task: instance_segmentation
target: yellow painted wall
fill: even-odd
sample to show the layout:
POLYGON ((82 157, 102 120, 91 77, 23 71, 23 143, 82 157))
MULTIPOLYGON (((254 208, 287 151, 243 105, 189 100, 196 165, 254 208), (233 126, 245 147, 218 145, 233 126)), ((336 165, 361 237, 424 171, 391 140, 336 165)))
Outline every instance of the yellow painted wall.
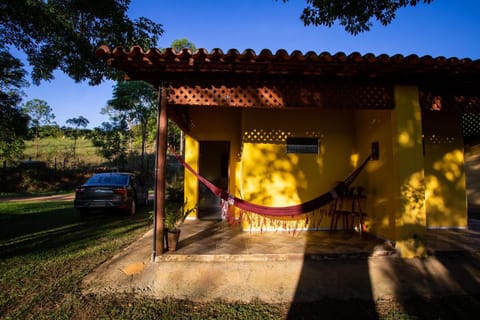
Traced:
POLYGON ((393 159, 392 114, 392 110, 363 110, 356 111, 355 120, 356 134, 359 153, 359 158, 362 159, 371 152, 371 146, 372 142, 379 142, 379 159, 369 162, 365 169, 363 174, 358 177, 357 185, 365 186, 367 198, 365 211, 367 214, 366 222, 367 230, 372 233, 388 239, 394 239, 395 235, 395 217, 394 213, 396 209, 393 199, 397 190, 391 180, 391 175, 394 170, 393 159))
MULTIPOLYGON (((197 206, 198 193, 198 181, 195 175, 189 171, 185 169, 184 188, 184 196, 186 204, 184 208, 191 208, 197 206)), ((198 172, 198 153, 199 145, 198 140, 196 140, 189 135, 185 135, 185 162, 190 165, 193 169, 198 172)), ((197 217, 197 212, 196 210, 193 212, 188 216, 193 217, 197 217)))
POLYGON ((480 159, 480 143, 477 141, 472 139, 469 143, 465 145, 465 165, 466 187, 468 210, 469 213, 476 214, 480 214, 480 188, 478 187, 480 184, 480 171, 478 168, 478 159, 480 159))
POLYGON ((393 178, 394 188, 393 201, 396 206, 395 215, 395 242, 403 257, 426 256, 426 250, 425 246, 426 218, 425 195, 421 115, 417 87, 397 86, 395 90, 395 108, 392 114, 393 159, 394 165, 393 178))
MULTIPOLYGON (((231 141, 229 192, 243 199, 258 204, 272 206, 285 206, 303 203, 329 191, 338 181, 342 180, 353 171, 358 163, 358 155, 355 149, 353 117, 355 111, 349 110, 281 110, 198 108, 190 108, 189 118, 191 130, 186 139, 186 161, 198 171, 198 155, 199 141, 231 141), (286 136, 299 137, 318 137, 320 141, 320 154, 286 154, 286 136)), ((197 182, 193 175, 186 173, 185 184, 185 198, 190 202, 198 198, 197 182)), ((328 217, 321 221, 316 221, 310 217, 309 221, 316 224, 315 227, 328 228, 330 221, 328 217)))
MULTIPOLYGON (((185 159, 198 173, 199 157, 199 141, 229 141, 230 145, 229 166, 230 170, 229 187, 229 192, 234 194, 236 193, 235 182, 236 169, 239 163, 240 143, 241 109, 225 108, 199 107, 194 107, 189 110, 189 121, 190 131, 186 138, 186 152, 185 159)), ((198 199, 198 181, 194 175, 190 173, 185 173, 185 179, 184 192, 186 201, 188 202, 187 207, 191 207, 197 203, 198 199)))
POLYGON ((467 227, 467 222, 466 179, 465 180, 463 139, 460 114, 443 111, 426 111, 423 120, 425 148, 425 170, 427 221, 427 227, 432 228, 467 227))
MULTIPOLYGON (((271 206, 288 206, 306 202, 328 191, 355 169, 352 160, 352 155, 356 154, 354 142, 353 111, 349 110, 276 110, 246 109, 243 111, 242 132, 243 146, 241 156, 240 169, 241 173, 238 177, 238 192, 241 198, 256 204, 271 206), (286 154, 286 137, 317 137, 320 141, 320 154, 286 154)), ((321 223, 317 220, 309 219, 316 228, 328 228, 331 219, 325 217, 321 223)), ((252 225, 244 225, 245 228, 252 228, 252 225)), ((296 225, 301 228, 306 225, 296 225)))
POLYGON ((371 161, 366 168, 367 174, 362 177, 361 183, 365 184, 368 198, 366 211, 368 215, 367 225, 370 232, 377 235, 394 241, 403 257, 425 256, 425 245, 426 217, 421 114, 417 87, 397 86, 394 89, 395 106, 394 110, 364 111, 357 111, 356 116, 357 143, 360 153, 368 152, 372 141, 379 141, 380 156, 379 160, 371 161))

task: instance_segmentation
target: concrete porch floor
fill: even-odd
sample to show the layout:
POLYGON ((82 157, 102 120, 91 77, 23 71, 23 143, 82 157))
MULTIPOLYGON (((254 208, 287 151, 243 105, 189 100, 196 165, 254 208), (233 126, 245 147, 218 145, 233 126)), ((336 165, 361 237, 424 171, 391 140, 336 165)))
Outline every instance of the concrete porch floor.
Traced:
MULTIPOLYGON (((367 234, 360 235, 356 232, 346 232, 341 230, 332 232, 327 230, 317 231, 301 231, 289 232, 280 230, 275 232, 243 231, 237 226, 231 226, 227 222, 188 220, 182 226, 182 231, 178 248, 176 252, 168 252, 157 257, 156 261, 174 260, 176 255, 180 260, 182 256, 209 255, 292 255, 309 256, 314 255, 336 257, 344 257, 348 256, 361 257, 379 256, 395 254, 395 250, 389 242, 367 234)), ((427 246, 430 254, 468 250, 475 251, 480 249, 480 225, 477 221, 471 220, 469 229, 427 230, 427 246)))
POLYGON ((384 241, 377 238, 350 232, 338 231, 333 232, 325 231, 300 231, 290 232, 281 230, 265 232, 253 231, 243 231, 237 226, 233 226, 224 221, 208 221, 189 220, 182 225, 181 238, 176 252, 167 252, 163 255, 157 256, 156 262, 168 260, 182 260, 187 256, 191 259, 199 259, 203 256, 215 255, 217 260, 225 255, 232 256, 242 256, 243 260, 253 255, 262 255, 274 257, 280 255, 293 257, 294 256, 302 257, 306 255, 341 256, 351 255, 359 257, 361 256, 368 257, 374 252, 379 255, 392 253, 393 249, 384 241))
POLYGON ((183 226, 178 251, 160 255, 152 262, 152 231, 148 232, 140 239, 85 277, 83 287, 84 293, 132 292, 156 298, 172 297, 197 301, 208 301, 218 299, 230 301, 250 301, 257 299, 267 302, 313 301, 324 298, 350 299, 354 298, 372 301, 418 295, 431 297, 453 295, 480 294, 480 234, 478 221, 472 221, 468 230, 428 230, 427 235, 427 246, 431 256, 425 259, 400 259, 389 243, 374 237, 340 231, 332 232, 326 231, 289 233, 281 231, 275 232, 254 232, 242 231, 223 222, 205 221, 187 221, 183 226))

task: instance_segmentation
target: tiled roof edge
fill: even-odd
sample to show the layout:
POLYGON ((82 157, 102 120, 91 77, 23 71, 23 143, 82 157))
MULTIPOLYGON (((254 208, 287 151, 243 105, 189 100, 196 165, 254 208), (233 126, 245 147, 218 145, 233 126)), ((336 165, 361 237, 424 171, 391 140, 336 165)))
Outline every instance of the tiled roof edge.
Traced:
POLYGON ((171 48, 161 50, 154 48, 145 51, 139 46, 134 46, 129 49, 119 46, 112 49, 108 46, 102 45, 96 50, 96 55, 104 60, 115 59, 121 59, 140 60, 144 59, 160 61, 187 61, 191 59, 198 61, 224 61, 253 62, 257 61, 262 62, 268 61, 277 62, 301 62, 305 61, 332 62, 340 63, 344 62, 357 63, 386 63, 415 65, 416 64, 437 65, 441 66, 446 64, 469 65, 474 65, 480 68, 480 60, 473 60, 469 58, 461 58, 453 57, 447 58, 443 56, 433 57, 429 55, 420 56, 413 54, 405 56, 401 54, 390 55, 384 54, 376 55, 372 53, 362 54, 358 52, 347 54, 343 52, 337 52, 333 54, 328 52, 324 52, 318 53, 311 51, 304 53, 295 49, 290 55, 285 49, 280 49, 273 53, 268 49, 262 49, 258 54, 252 49, 247 49, 241 52, 236 49, 230 49, 225 53, 222 49, 216 48, 209 51, 207 49, 201 48, 193 52, 189 49, 185 48, 178 52, 171 48))

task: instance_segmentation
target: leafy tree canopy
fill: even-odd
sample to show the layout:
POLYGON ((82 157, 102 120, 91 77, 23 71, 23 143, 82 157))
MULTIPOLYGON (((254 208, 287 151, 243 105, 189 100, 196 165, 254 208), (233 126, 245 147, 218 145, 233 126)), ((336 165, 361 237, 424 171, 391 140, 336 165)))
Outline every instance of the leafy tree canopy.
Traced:
POLYGON ((24 148, 23 139, 28 134, 28 115, 25 114, 18 105, 20 104, 23 93, 21 88, 28 84, 25 79, 25 73, 22 63, 5 50, 0 50, 0 142, 0 159, 7 160, 11 160, 19 156, 24 148))
POLYGON ((23 111, 29 116, 30 127, 31 127, 34 133, 35 139, 35 146, 36 152, 35 156, 38 157, 39 153, 39 142, 40 136, 43 131, 41 129, 42 126, 46 126, 52 124, 55 117, 51 108, 46 101, 38 99, 34 99, 26 102, 23 107, 23 111))
MULTIPOLYGON (((306 0, 307 4, 300 17, 306 26, 312 25, 317 26, 321 25, 330 27, 337 21, 346 31, 354 35, 362 32, 369 31, 372 25, 371 19, 375 19, 385 26, 391 23, 395 16, 395 12, 402 7, 414 6, 422 2, 428 4, 434 0, 306 0)), ((285 3, 289 0, 283 0, 285 3)))
POLYGON ((66 120, 66 123, 72 125, 77 129, 80 127, 84 127, 84 128, 89 124, 89 120, 86 118, 82 116, 80 116, 76 118, 70 118, 66 120))
POLYGON ((149 83, 142 81, 133 81, 119 81, 113 89, 113 98, 108 101, 106 106, 102 110, 102 114, 108 114, 113 121, 120 121, 123 119, 131 125, 138 124, 144 127, 150 118, 155 116, 157 108, 157 94, 154 89, 149 83))
POLYGON ((179 51, 181 51, 181 49, 186 48, 190 49, 194 53, 197 49, 193 42, 189 41, 187 38, 183 38, 181 39, 177 39, 171 42, 171 48, 178 52, 179 51))
POLYGON ((99 127, 94 128, 92 135, 92 141, 94 145, 99 148, 99 153, 110 161, 115 162, 119 165, 125 163, 127 152, 127 144, 130 137, 125 120, 122 120, 114 122, 108 123, 105 122, 99 127))
POLYGON ((130 81, 119 81, 113 91, 113 98, 106 103, 118 111, 128 111, 128 116, 130 121, 137 121, 142 122, 142 116, 151 116, 156 111, 157 103, 157 95, 154 89, 149 83, 142 81, 137 81, 134 80, 130 81))
POLYGON ((46 101, 39 99, 34 99, 26 102, 23 107, 24 112, 30 116, 30 126, 36 128, 37 128, 43 125, 50 125, 55 118, 52 108, 51 108, 46 101))
POLYGON ((89 124, 89 120, 82 116, 78 116, 80 117, 74 118, 76 117, 67 119, 66 123, 75 126, 74 135, 73 155, 74 161, 76 160, 76 149, 79 127, 84 127, 84 128, 89 124))
POLYGON ((142 169, 145 157, 147 134, 148 134, 147 127, 150 119, 155 116, 157 109, 157 95, 154 89, 149 83, 142 81, 121 81, 114 87, 113 94, 113 98, 107 102, 108 104, 107 109, 111 108, 125 114, 127 119, 130 123, 140 125, 141 131, 141 146, 142 169))
POLYGON ((91 85, 99 84, 104 78, 116 79, 120 75, 115 71, 108 68, 105 63, 95 56, 95 49, 101 45, 115 46, 119 45, 130 46, 134 44, 140 45, 147 49, 155 45, 163 32, 162 25, 143 17, 132 20, 126 14, 131 0, 51 0, 47 1, 33 0, 0 0, 0 47, 14 48, 25 53, 29 63, 32 67, 32 81, 37 84, 42 80, 51 80, 53 76, 53 71, 59 69, 76 81, 88 80, 91 85))

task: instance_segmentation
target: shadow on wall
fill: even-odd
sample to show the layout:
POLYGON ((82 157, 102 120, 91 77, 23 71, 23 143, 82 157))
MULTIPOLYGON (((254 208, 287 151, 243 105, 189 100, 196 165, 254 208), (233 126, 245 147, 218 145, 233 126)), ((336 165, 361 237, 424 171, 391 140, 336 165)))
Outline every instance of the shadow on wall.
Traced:
POLYGON ((466 179, 467 197, 468 209, 469 217, 473 217, 480 218, 480 149, 480 136, 475 139, 469 139, 465 146, 465 167, 466 179))

